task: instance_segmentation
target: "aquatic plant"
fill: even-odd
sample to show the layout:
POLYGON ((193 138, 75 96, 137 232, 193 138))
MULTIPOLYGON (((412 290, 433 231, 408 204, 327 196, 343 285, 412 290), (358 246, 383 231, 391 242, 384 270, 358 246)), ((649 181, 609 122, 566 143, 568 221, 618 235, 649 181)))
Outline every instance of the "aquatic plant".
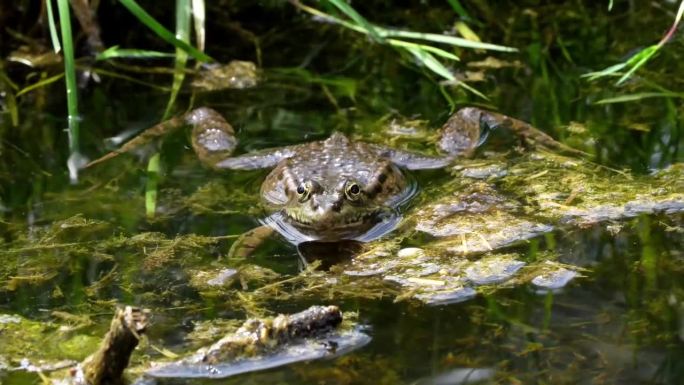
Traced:
MULTIPOLYGON (((430 44, 439 43, 464 48, 490 50, 505 52, 517 52, 516 48, 481 42, 474 39, 469 39, 443 34, 428 33, 380 27, 371 23, 362 16, 353 8, 343 0, 325 0, 323 4, 331 4, 351 20, 347 21, 309 6, 305 5, 298 0, 289 0, 294 6, 322 20, 338 24, 353 31, 368 35, 373 42, 388 45, 412 55, 417 61, 430 71, 447 81, 463 88, 484 99, 488 98, 476 89, 455 77, 452 72, 437 59, 435 55, 450 61, 460 61, 459 57, 453 53, 430 44), (427 43, 417 43, 413 41, 423 41, 427 43)), ((463 14, 464 10, 456 0, 449 3, 459 12, 463 14)))
MULTIPOLYGON (((635 74, 637 70, 643 66, 648 62, 674 37, 680 22, 684 13, 684 1, 680 1, 676 15, 673 23, 665 34, 657 43, 639 50, 624 61, 601 70, 587 73, 581 76, 591 81, 594 81, 606 77, 620 77, 615 83, 615 86, 621 86, 635 74)), ((598 104, 606 104, 636 101, 647 98, 659 97, 672 98, 684 98, 684 93, 671 91, 652 82, 642 81, 645 86, 654 90, 652 91, 629 94, 608 98, 604 98, 596 102, 598 104)), ((612 8, 612 0, 609 7, 612 8)))

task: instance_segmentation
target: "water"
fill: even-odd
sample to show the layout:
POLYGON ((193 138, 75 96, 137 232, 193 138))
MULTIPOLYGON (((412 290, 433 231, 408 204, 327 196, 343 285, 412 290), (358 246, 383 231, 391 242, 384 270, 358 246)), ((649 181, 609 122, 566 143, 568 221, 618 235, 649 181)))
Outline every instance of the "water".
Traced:
MULTIPOLYGON (((61 82, 22 97, 19 127, 12 127, 8 113, 0 115, 2 138, 2 265, 0 269, 0 313, 26 317, 20 332, 9 340, 0 323, 0 382, 8 384, 34 383, 38 376, 2 370, 4 361, 15 367, 17 358, 81 360, 99 341, 116 302, 150 307, 156 315, 150 334, 151 344, 178 352, 188 351, 200 343, 185 339, 203 321, 241 320, 250 315, 299 311, 311 304, 338 304, 343 310, 358 312, 358 323, 366 325, 373 341, 362 349, 332 360, 301 363, 221 381, 225 383, 343 384, 452 383, 477 378, 485 383, 678 383, 684 374, 684 272, 682 216, 646 216, 588 226, 563 227, 505 250, 530 264, 550 257, 580 268, 580 276, 559 292, 539 294, 531 284, 511 284, 483 290, 475 299, 452 305, 427 306, 409 297, 397 302, 394 290, 373 286, 371 279, 355 278, 319 291, 310 287, 317 273, 303 273, 295 247, 279 239, 269 240, 248 261, 225 259, 233 237, 259 224, 259 187, 265 171, 215 173, 204 168, 195 159, 185 133, 175 133, 161 146, 163 169, 157 216, 149 221, 144 214, 144 166, 135 155, 124 155, 82 173, 79 185, 70 186, 67 171, 66 111, 61 82), (245 266, 241 281, 224 290, 200 286, 200 272, 245 266), (271 291, 257 291, 262 286, 292 277, 296 280, 271 291)), ((480 21, 472 26, 484 40, 520 48, 519 55, 460 51, 465 66, 455 67, 456 73, 481 72, 485 81, 471 83, 491 99, 486 102, 460 90, 446 89, 455 107, 479 104, 528 121, 566 143, 596 155, 594 162, 646 178, 650 172, 681 161, 682 139, 678 99, 651 98, 632 103, 597 105, 592 103, 604 97, 650 90, 640 78, 619 89, 611 81, 589 82, 577 76, 615 63, 634 48, 656 42, 673 19, 673 5, 621 4, 607 14, 607 3, 498 2, 494 5, 475 1, 468 10, 480 21), (506 63, 502 69, 484 69, 473 64, 491 56, 506 63)), ((390 50, 335 26, 316 23, 282 4, 258 8, 248 3, 210 9, 209 53, 224 63, 232 59, 257 60, 255 51, 244 30, 258 35, 264 70, 260 85, 253 89, 182 93, 178 107, 209 106, 221 112, 238 131, 241 151, 325 138, 334 130, 377 140, 392 118, 423 119, 430 128, 444 123, 451 109, 438 83, 390 50), (241 20, 239 27, 227 20, 241 20)), ((101 74, 102 82, 86 81, 81 96, 82 152, 94 159, 106 152, 105 139, 128 129, 141 130, 158 122, 169 94, 151 87, 101 74)), ((412 5, 413 12, 380 4, 354 6, 377 23, 431 31, 448 30, 455 17, 446 2, 412 5)), ((677 38, 640 74, 647 81, 677 90, 680 64, 677 38)), ((112 17, 102 21, 106 41, 129 46, 159 46, 155 39, 133 34, 118 25, 138 25, 123 10, 105 4, 112 17)), ((426 191, 440 191, 452 177, 444 171, 416 172, 420 191, 407 211, 430 203, 426 191)), ((170 85, 170 76, 133 72, 100 64, 95 68, 124 73, 156 86, 170 85)), ((509 137, 493 135, 475 160, 487 157, 486 151, 508 151, 518 144, 509 137)), ((133 357, 134 364, 163 357, 148 345, 133 357)), ((18 83, 35 70, 5 65, 5 69, 18 83)), ((430 142, 397 139, 396 144, 430 151, 430 142)), ((425 246, 430 237, 417 236, 402 240, 402 246, 425 246)), ((55 74, 59 67, 40 70, 55 74)), ((11 45, 0 47, 5 56, 11 45)), ((168 64, 145 62, 145 66, 168 64)))

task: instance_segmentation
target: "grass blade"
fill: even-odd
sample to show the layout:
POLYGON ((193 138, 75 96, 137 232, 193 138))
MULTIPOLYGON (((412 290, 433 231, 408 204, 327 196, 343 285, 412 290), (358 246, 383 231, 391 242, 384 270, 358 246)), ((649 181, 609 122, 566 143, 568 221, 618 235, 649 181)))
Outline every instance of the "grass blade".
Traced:
POLYGON ((10 80, 5 71, 3 65, 2 61, 0 61, 0 94, 4 94, 4 99, 7 111, 9 111, 12 127, 18 127, 19 123, 19 112, 16 98, 16 94, 18 87, 10 80))
POLYGON ((174 53, 169 53, 156 51, 136 49, 123 49, 118 46, 113 46, 108 48, 104 51, 96 55, 96 60, 107 60, 115 58, 143 59, 164 58, 174 57, 174 53))
MULTIPOLYGON (((177 48, 175 57, 174 74, 172 89, 162 120, 167 120, 172 114, 172 110, 185 77, 185 69, 188 57, 188 53, 181 48, 177 48)), ((192 14, 190 0, 176 0, 176 36, 185 43, 189 45, 190 37, 191 15, 192 14)))
POLYGON ((503 46, 489 43, 484 43, 470 40, 454 36, 429 33, 416 32, 412 31, 386 29, 380 32, 381 34, 387 37, 396 37, 429 41, 467 48, 489 50, 504 52, 517 52, 517 48, 503 46))
MULTIPOLYGON (((156 206, 160 173, 160 153, 155 153, 148 162, 145 200, 146 210, 146 214, 148 218, 154 217, 156 210, 156 206)), ((166 120, 172 115, 173 107, 185 77, 185 69, 189 53, 180 47, 177 47, 172 88, 162 121, 166 120)), ((189 46, 190 36, 190 26, 192 14, 190 0, 176 0, 176 37, 189 46)))
POLYGON ((199 61, 206 62, 214 61, 211 57, 191 46, 190 44, 175 37, 174 34, 164 27, 133 0, 119 0, 126 8, 144 24, 164 40, 173 45, 178 49, 181 49, 194 58, 199 61))
POLYGON ((633 73, 647 62, 658 51, 660 47, 657 45, 648 47, 640 52, 627 62, 629 67, 631 64, 631 68, 616 82, 616 85, 620 85, 624 83, 627 79, 631 77, 633 73), (632 59, 637 59, 636 61, 632 59))
POLYGON ((454 27, 457 32, 466 39, 470 41, 477 42, 481 42, 481 40, 479 36, 465 23, 461 21, 459 21, 455 23, 454 27))
MULTIPOLYGON (((630 68, 627 72, 621 76, 615 85, 621 85, 634 74, 637 70, 651 59, 666 43, 672 39, 677 29, 678 24, 680 23, 684 14, 684 0, 679 3, 678 10, 674 21, 670 28, 657 44, 646 47, 625 61, 611 66, 599 71, 589 73, 582 75, 592 81, 605 76, 609 76, 617 73, 623 69, 630 68)), ((612 0, 609 4, 609 9, 612 8, 612 0)))
POLYGON ((52 0, 45 0, 47 14, 50 34, 54 52, 58 54, 61 50, 61 46, 56 26, 55 21, 54 15, 52 7, 52 0))
POLYGON ((436 47, 403 41, 404 40, 388 39, 387 41, 390 45, 404 48, 413 47, 421 50, 426 51, 453 61, 460 61, 459 57, 449 52, 436 47))
POLYGON ((63 72, 48 78, 43 79, 20 90, 16 94, 17 97, 34 90, 48 85, 60 79, 66 75, 63 72))
POLYGON ((621 95, 616 97, 601 99, 593 104, 608 104, 629 102, 636 101, 648 98, 654 98, 658 97, 667 98, 684 98, 684 94, 679 93, 667 92, 645 92, 641 93, 621 95))
POLYGON ((195 30, 196 44, 197 48, 201 51, 205 51, 206 33, 205 27, 206 13, 206 9, 204 0, 192 0, 192 10, 194 30, 195 30))
POLYGON ((449 81, 455 81, 456 79, 452 73, 441 63, 429 53, 415 47, 407 47, 407 50, 420 62, 426 67, 438 75, 445 79, 449 81))
POLYGON ((406 49, 419 61, 427 68, 448 81, 456 84, 471 92, 481 98, 488 100, 486 96, 472 87, 461 81, 455 78, 455 76, 440 62, 433 56, 430 53, 415 47, 407 47, 406 49))
POLYGON ((76 73, 69 6, 69 0, 57 0, 58 9, 60 22, 63 48, 65 81, 67 96, 68 118, 68 126, 69 148, 70 154, 67 165, 71 182, 75 184, 78 180, 78 169, 85 163, 80 154, 79 149, 79 126, 80 120, 78 110, 78 91, 76 81, 76 73))
POLYGON ((448 2, 451 6, 454 11, 461 17, 465 19, 471 19, 470 15, 469 15, 465 9, 461 4, 459 0, 447 0, 448 2))
MULTIPOLYGON (((468 48, 477 49, 492 50, 504 52, 517 52, 518 48, 509 47, 488 43, 477 42, 453 36, 430 33, 426 33, 378 27, 374 25, 373 27, 378 34, 383 38, 390 38, 394 37, 423 40, 468 48)), ((295 1, 291 1, 295 6, 304 11, 318 17, 343 26, 347 28, 364 34, 368 34, 367 30, 357 25, 325 13, 318 10, 295 1)))
POLYGON ((362 16, 353 8, 347 4, 344 0, 328 0, 328 2, 332 4, 351 19, 362 28, 367 31, 367 33, 374 41, 379 43, 383 41, 383 39, 380 34, 376 31, 376 27, 369 22, 362 16))
POLYGON ((590 72, 591 73, 582 74, 581 77, 585 77, 592 81, 598 79, 602 77, 610 76, 617 73, 627 66, 627 62, 623 62, 611 66, 604 69, 600 71, 590 72))

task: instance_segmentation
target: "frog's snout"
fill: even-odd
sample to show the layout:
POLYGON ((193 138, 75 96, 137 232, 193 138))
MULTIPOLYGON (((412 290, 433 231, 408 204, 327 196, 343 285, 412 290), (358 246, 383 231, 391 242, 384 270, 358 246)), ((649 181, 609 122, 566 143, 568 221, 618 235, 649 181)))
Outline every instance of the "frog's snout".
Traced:
POLYGON ((313 196, 310 202, 310 209, 313 215, 314 215, 322 220, 333 217, 341 212, 343 203, 341 197, 336 194, 334 195, 317 195, 313 196))

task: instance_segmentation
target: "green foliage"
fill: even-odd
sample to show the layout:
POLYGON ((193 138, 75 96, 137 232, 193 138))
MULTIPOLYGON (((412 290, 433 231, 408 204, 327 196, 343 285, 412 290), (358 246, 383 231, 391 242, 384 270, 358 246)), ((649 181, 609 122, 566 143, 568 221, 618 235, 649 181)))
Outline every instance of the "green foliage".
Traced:
POLYGON ((68 118, 69 146, 70 154, 68 164, 70 179, 75 183, 78 179, 78 170, 81 164, 81 156, 79 152, 79 128, 80 120, 78 108, 78 90, 76 82, 76 72, 69 6, 68 0, 57 0, 61 30, 64 60, 64 70, 67 94, 68 118))
POLYGON ((59 39, 52 7, 52 0, 45 0, 47 14, 48 18, 48 22, 51 39, 54 51, 57 53, 61 51, 61 45, 59 39))
MULTIPOLYGON (((625 61, 608 67, 602 70, 588 73, 582 76, 587 78, 591 81, 617 74, 621 75, 615 85, 619 86, 625 83, 638 69, 644 65, 656 55, 666 43, 672 39, 681 20, 684 13, 684 1, 681 1, 674 22, 668 31, 658 43, 642 49, 625 61), (620 72, 626 69, 626 72, 620 72)), ((609 5, 610 10, 612 7, 612 0, 609 5)))
POLYGON ((175 35, 157 21, 134 0, 120 0, 121 4, 123 5, 146 26, 161 38, 177 48, 182 50, 197 60, 203 62, 207 62, 214 61, 211 57, 193 47, 187 42, 174 36, 175 35))
POLYGON ((143 59, 165 58, 174 57, 173 53, 136 49, 123 49, 116 45, 110 47, 104 51, 96 55, 96 60, 106 60, 116 58, 143 59))
POLYGON ((489 43, 484 43, 453 36, 396 29, 385 28, 372 24, 346 3, 340 0, 327 0, 352 20, 350 22, 295 1, 291 2, 300 9, 315 16, 328 20, 351 30, 370 36, 376 43, 385 44, 407 52, 426 68, 441 78, 460 86, 480 97, 486 99, 484 95, 472 87, 457 79, 446 66, 436 59, 434 55, 453 61, 459 61, 458 56, 443 49, 426 44, 419 44, 401 39, 418 40, 433 43, 439 43, 462 48, 490 50, 504 52, 516 52, 517 49, 489 43))

